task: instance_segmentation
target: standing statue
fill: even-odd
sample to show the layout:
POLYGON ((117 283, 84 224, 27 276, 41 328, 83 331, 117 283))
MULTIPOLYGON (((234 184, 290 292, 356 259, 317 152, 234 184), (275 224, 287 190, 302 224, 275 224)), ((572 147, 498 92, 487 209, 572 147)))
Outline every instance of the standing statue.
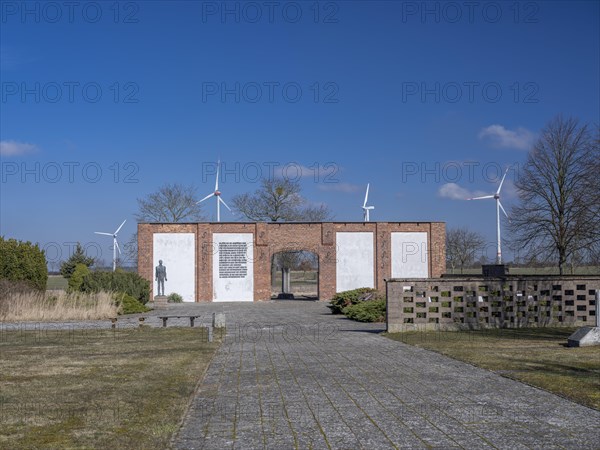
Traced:
POLYGON ((164 282, 168 280, 167 279, 166 266, 163 265, 163 261, 159 259, 159 264, 155 269, 155 278, 158 283, 158 296, 163 295, 164 297, 164 282))

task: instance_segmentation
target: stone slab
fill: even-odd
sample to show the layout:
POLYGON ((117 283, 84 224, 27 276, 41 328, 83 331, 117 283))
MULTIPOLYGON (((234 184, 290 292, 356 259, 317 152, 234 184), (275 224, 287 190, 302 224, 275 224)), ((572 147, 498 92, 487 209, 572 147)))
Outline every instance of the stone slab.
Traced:
POLYGON ((587 346, 600 345, 600 327, 582 327, 575 331, 568 339, 568 347, 582 347, 587 346))

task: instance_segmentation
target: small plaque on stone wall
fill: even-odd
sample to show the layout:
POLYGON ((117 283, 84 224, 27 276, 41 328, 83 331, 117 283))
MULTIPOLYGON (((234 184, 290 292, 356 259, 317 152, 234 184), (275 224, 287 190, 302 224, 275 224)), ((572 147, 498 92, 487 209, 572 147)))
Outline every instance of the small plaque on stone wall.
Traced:
POLYGON ((218 246, 219 278, 239 278, 244 279, 248 276, 247 243, 243 242, 219 242, 218 246))
POLYGON ((262 223, 260 222, 256 224, 255 242, 257 246, 264 246, 268 245, 268 227, 266 223, 262 223))
POLYGON ((334 233, 333 224, 331 223, 323 223, 322 226, 322 245, 333 245, 334 243, 334 233))

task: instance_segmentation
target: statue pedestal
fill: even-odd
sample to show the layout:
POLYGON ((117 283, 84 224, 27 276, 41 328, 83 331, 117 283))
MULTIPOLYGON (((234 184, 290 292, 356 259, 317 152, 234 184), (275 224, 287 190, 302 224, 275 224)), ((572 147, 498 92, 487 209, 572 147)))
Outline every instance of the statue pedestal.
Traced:
POLYGON ((166 309, 168 304, 168 300, 167 296, 161 295, 159 295, 154 297, 154 309, 166 309))

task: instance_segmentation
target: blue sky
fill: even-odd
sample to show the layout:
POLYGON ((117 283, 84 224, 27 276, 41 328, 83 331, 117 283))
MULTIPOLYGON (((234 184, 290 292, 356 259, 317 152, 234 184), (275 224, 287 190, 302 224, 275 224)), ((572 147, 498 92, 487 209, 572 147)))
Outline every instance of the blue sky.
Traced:
MULTIPOLYGON (((494 192, 501 170, 513 164, 502 198, 506 208, 515 202, 514 180, 538 131, 554 116, 561 113, 591 123, 600 123, 600 2, 592 2, 459 2, 279 2, 270 7, 263 2, 118 2, 81 2, 71 7, 62 2, 0 2, 1 151, 0 235, 41 243, 51 260, 67 257, 71 243, 79 240, 110 262, 110 242, 92 232, 113 230, 126 218, 120 239, 125 242, 135 231, 136 200, 169 181, 196 185, 200 197, 212 191, 214 162, 220 156, 225 170, 221 184, 224 200, 257 188, 257 168, 266 176, 274 169, 300 179, 306 199, 329 205, 338 221, 360 221, 365 185, 371 183, 372 221, 445 221, 450 226, 467 226, 482 233, 490 242, 489 257, 494 257, 495 209, 492 201, 467 202, 462 199, 472 194, 494 192)), ((215 214, 211 203, 205 209, 210 218, 215 214)), ((223 211, 222 220, 237 219, 223 211)))

